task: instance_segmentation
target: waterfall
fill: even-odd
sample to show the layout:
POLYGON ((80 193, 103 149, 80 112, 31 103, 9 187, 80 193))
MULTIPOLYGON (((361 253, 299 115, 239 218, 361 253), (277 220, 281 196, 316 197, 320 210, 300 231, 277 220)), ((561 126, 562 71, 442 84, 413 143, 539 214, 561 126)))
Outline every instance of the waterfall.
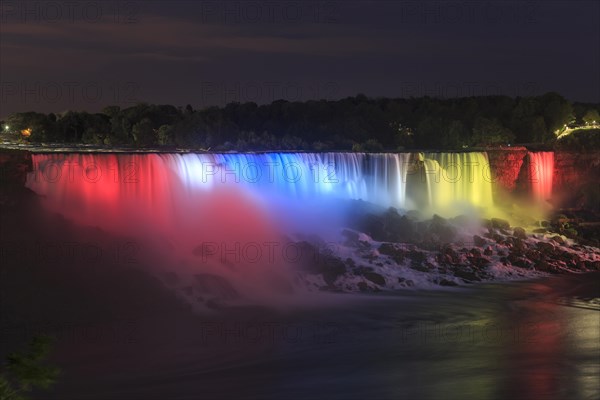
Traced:
POLYGON ((446 214, 456 214, 455 206, 466 205, 484 209, 493 207, 493 200, 491 182, 491 173, 488 159, 486 154, 481 152, 471 152, 467 153, 427 153, 423 155, 424 159, 423 173, 427 184, 429 205, 432 210, 446 214))
MULTIPOLYGON (((242 298, 260 298, 279 292, 273 286, 287 287, 276 282, 296 282, 294 275, 295 255, 299 251, 285 235, 300 233, 316 234, 324 240, 339 240, 340 228, 345 227, 350 200, 360 199, 381 206, 407 210, 415 207, 449 216, 464 212, 455 205, 467 203, 477 207, 491 206, 491 182, 485 179, 484 171, 489 167, 484 153, 444 154, 427 154, 419 163, 411 153, 392 154, 332 153, 249 153, 202 154, 50 153, 32 155, 33 170, 28 175, 26 185, 40 196, 45 207, 66 217, 79 225, 97 227, 114 234, 139 241, 145 257, 144 264, 159 277, 175 271, 179 280, 178 293, 187 298, 191 295, 188 288, 198 284, 201 291, 223 277, 242 298), (414 191, 424 193, 428 204, 421 204, 410 197, 414 191), (422 182, 413 178, 425 168, 422 182)), ((201 295, 204 300, 220 293, 201 295)))
POLYGON ((554 161, 554 152, 528 152, 529 162, 529 176, 534 199, 539 202, 544 202, 549 200, 552 196, 554 161))
MULTIPOLYGON (((156 218, 172 221, 174 213, 182 212, 180 201, 205 196, 213 190, 235 190, 269 209, 274 198, 282 202, 298 201, 307 206, 313 201, 359 199, 386 207, 392 206, 401 209, 428 207, 433 212, 444 210, 451 213, 454 204, 467 204, 480 208, 493 207, 489 165, 487 155, 481 152, 459 153, 421 153, 420 168, 414 168, 414 156, 409 153, 374 153, 322 153, 140 154, 107 154, 55 153, 33 155, 34 170, 28 178, 27 185, 36 192, 46 196, 58 206, 68 204, 68 212, 93 218, 94 207, 104 207, 103 213, 114 218, 125 209, 134 214, 153 211, 159 212, 156 218), (419 190, 415 185, 419 185, 427 191, 427 204, 413 204, 410 200, 411 192, 419 190), (407 183, 407 175, 421 173, 421 179, 407 183)), ((547 189, 548 177, 539 172, 541 188, 547 189)), ((531 165, 542 165, 538 160, 531 165)))

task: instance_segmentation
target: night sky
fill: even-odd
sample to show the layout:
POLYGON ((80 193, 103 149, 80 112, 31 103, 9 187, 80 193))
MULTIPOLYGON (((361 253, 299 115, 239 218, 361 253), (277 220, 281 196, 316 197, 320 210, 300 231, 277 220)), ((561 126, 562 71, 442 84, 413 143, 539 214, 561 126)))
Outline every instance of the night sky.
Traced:
POLYGON ((0 117, 19 111, 61 112, 67 109, 97 111, 110 104, 125 106, 141 101, 199 108, 235 101, 265 103, 282 98, 289 100, 336 99, 361 93, 371 96, 405 97, 426 95, 447 97, 498 94, 525 96, 555 91, 574 101, 600 102, 600 1, 396 1, 280 1, 109 1, 51 2, 2 0, 0 39, 1 80, 0 117))

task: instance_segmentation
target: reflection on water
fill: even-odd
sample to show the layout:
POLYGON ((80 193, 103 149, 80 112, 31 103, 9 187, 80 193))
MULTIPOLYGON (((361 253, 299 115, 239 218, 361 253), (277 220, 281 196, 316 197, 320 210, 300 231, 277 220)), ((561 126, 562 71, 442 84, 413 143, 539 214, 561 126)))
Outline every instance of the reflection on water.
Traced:
POLYGON ((1 213, 0 235, 11 240, 3 243, 0 271, 0 354, 2 358, 37 330, 55 334, 58 339, 53 360, 64 372, 52 392, 36 394, 35 399, 84 400, 233 398, 358 399, 599 399, 600 393, 600 305, 599 274, 560 276, 539 281, 476 286, 472 288, 432 291, 411 291, 370 295, 314 294, 314 304, 284 309, 250 307, 231 309, 209 316, 194 315, 147 274, 120 257, 83 258, 73 252, 60 252, 53 258, 38 254, 36 243, 69 244, 69 249, 80 249, 75 244, 91 243, 102 249, 111 249, 109 242, 126 243, 95 229, 72 228, 66 221, 37 214, 35 206, 24 203, 24 214, 1 213))
POLYGON ((312 398, 475 399, 594 399, 600 397, 600 309, 596 275, 558 277, 533 283, 499 284, 460 290, 375 295, 337 296, 326 306, 283 312, 260 309, 236 309, 211 318, 182 313, 158 312, 148 317, 133 320, 135 327, 131 340, 92 341, 83 337, 60 344, 59 358, 68 378, 58 385, 58 399, 144 399, 191 398, 195 395, 211 398, 312 398))

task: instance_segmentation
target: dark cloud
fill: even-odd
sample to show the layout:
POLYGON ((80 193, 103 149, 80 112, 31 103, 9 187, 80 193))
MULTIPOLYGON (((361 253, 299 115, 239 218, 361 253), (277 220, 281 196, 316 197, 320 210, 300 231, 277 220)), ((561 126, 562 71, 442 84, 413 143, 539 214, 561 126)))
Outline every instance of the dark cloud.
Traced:
POLYGON ((281 97, 296 101, 311 98, 337 98, 362 92, 371 96, 444 95, 481 95, 485 94, 532 95, 556 90, 574 101, 599 101, 600 5, 594 1, 450 1, 281 1, 133 1, 79 2, 77 8, 68 10, 67 2, 51 2, 63 7, 59 12, 43 8, 42 2, 31 2, 24 13, 20 2, 3 1, 0 32, 1 115, 23 110, 58 111, 66 109, 100 110, 106 104, 118 103, 124 105, 140 100, 181 105, 191 103, 197 107, 233 101, 269 102, 281 97), (90 88, 96 88, 95 96, 90 95, 90 88))

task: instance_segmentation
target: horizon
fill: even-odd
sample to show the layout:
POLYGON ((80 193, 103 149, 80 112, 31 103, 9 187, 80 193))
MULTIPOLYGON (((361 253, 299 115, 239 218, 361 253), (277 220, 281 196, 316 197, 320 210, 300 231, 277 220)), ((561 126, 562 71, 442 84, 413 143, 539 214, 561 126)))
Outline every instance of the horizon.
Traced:
MULTIPOLYGON (((526 96, 492 95, 472 96, 450 97, 421 96, 415 97, 392 97, 382 96, 374 97, 360 93, 350 96, 342 97, 334 99, 314 99, 298 100, 278 99, 265 103, 257 103, 250 101, 244 102, 232 101, 228 103, 220 105, 215 104, 202 106, 201 108, 196 108, 193 104, 178 104, 156 103, 141 101, 124 106, 120 106, 116 104, 103 104, 98 111, 92 111, 84 109, 67 109, 60 111, 41 112, 33 109, 20 111, 5 115, 0 115, 0 121, 14 114, 33 112, 49 115, 49 114, 60 115, 70 112, 96 114, 102 113, 106 108, 116 106, 123 110, 143 104, 161 106, 172 106, 178 109, 184 109, 188 105, 192 107, 194 112, 203 111, 215 107, 221 109, 231 104, 244 104, 253 103, 259 106, 268 106, 281 101, 305 103, 316 101, 338 102, 343 100, 365 96, 368 101, 391 100, 389 101, 408 100, 415 100, 427 98, 442 101, 460 100, 470 98, 506 97, 513 99, 532 97, 539 97, 553 92, 547 92, 536 95, 526 96)), ((591 105, 598 106, 600 102, 590 102, 571 100, 560 93, 556 93, 567 100, 570 104, 591 105)))

